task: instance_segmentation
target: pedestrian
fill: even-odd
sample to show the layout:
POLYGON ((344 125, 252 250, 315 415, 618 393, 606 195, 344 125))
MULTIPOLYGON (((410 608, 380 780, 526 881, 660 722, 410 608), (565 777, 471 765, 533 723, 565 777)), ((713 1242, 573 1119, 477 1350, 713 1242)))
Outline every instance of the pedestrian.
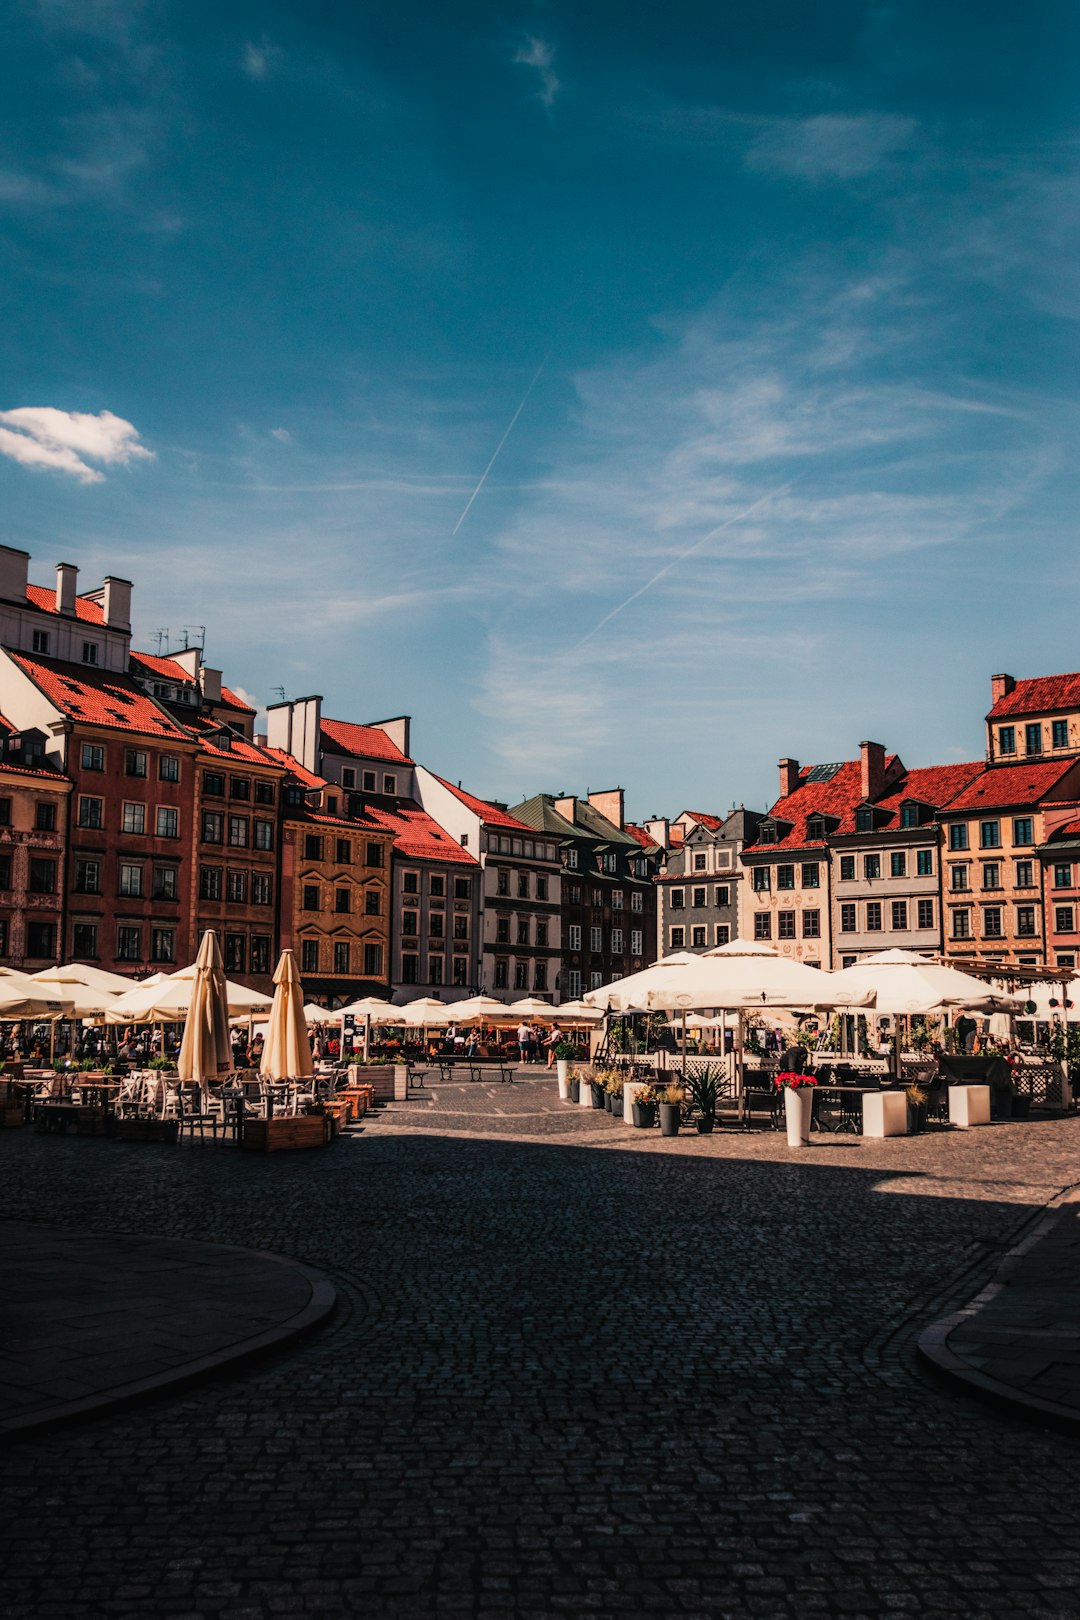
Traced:
POLYGON ((556 1060, 555 1056, 556 1048, 562 1041, 562 1035, 557 1022, 554 1022, 548 1035, 543 1043, 547 1049, 547 1068, 550 1069, 554 1064, 556 1060))
POLYGON ((519 1049, 519 1062, 523 1065, 529 1061, 529 1052, 532 1035, 530 1026, 523 1020, 517 1028, 517 1038, 519 1049))

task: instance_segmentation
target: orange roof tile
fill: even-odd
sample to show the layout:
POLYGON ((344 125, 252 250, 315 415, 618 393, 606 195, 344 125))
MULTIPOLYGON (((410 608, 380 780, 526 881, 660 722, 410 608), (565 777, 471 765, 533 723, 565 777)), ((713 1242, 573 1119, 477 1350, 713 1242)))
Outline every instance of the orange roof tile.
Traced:
POLYGON ((32 658, 12 652, 11 657, 59 710, 74 719, 110 728, 152 736, 163 736, 180 740, 190 740, 190 735, 129 676, 82 666, 32 658))
MULTIPOLYGON (((824 847, 824 839, 810 839, 807 833, 807 820, 818 814, 840 825, 825 828, 827 832, 842 830, 845 818, 850 818, 852 831, 854 807, 862 801, 860 761, 847 761, 839 764, 834 774, 824 780, 809 780, 813 771, 820 767, 804 766, 801 771, 799 783, 794 792, 777 800, 767 814, 781 824, 777 842, 763 843, 759 835, 744 845, 746 852, 766 852, 786 848, 824 847)), ((888 756, 887 767, 895 761, 896 756, 888 756)))
POLYGON ((491 802, 480 799, 448 781, 432 773, 441 784, 468 808, 476 814, 484 824, 497 826, 533 834, 536 831, 491 802))
POLYGON ((706 813, 691 811, 683 812, 710 831, 717 831, 723 824, 725 818, 706 813))
POLYGON ((1080 707, 1080 672, 1018 680, 1013 690, 998 700, 989 711, 988 719, 1080 707))
MULTIPOLYGON (((57 614, 56 593, 54 588, 45 587, 27 584, 27 601, 33 606, 50 613, 57 614)), ((83 622, 104 625, 104 613, 100 604, 77 595, 75 599, 75 617, 83 622)))
POLYGON ((937 808, 945 806, 971 783, 986 767, 982 761, 912 769, 907 773, 883 795, 874 802, 875 808, 892 813, 897 812, 905 801, 914 801, 937 808))
POLYGON ((321 722, 321 730, 324 738, 334 745, 334 750, 348 754, 409 764, 413 763, 382 729, 376 726, 357 724, 323 718, 321 722))
POLYGON ((1035 804, 1077 766, 1077 759, 1031 761, 1016 765, 987 767, 962 791, 943 808, 948 813, 1030 805, 1035 804))
MULTIPOLYGON (((195 688, 197 682, 184 667, 171 658, 139 651, 131 651, 130 663, 145 667, 146 673, 158 675, 177 684, 195 688)), ((256 709, 242 700, 235 692, 222 684, 220 705, 251 714, 257 713, 256 709)))
POLYGON ((420 859, 439 860, 473 866, 479 865, 475 857, 465 849, 423 809, 412 801, 406 801, 392 810, 372 805, 364 807, 367 818, 394 833, 395 849, 404 856, 420 859))
POLYGON ((285 750, 275 747, 267 747, 263 752, 282 765, 307 789, 321 789, 329 785, 325 779, 310 771, 285 750))

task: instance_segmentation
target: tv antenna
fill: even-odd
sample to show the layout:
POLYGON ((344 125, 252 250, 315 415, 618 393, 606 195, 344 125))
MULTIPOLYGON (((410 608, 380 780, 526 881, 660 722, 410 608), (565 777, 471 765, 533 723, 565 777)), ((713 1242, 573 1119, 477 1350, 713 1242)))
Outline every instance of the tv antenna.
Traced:
POLYGON ((196 647, 201 651, 205 651, 205 643, 206 625, 200 625, 192 626, 184 625, 183 630, 185 650, 196 647), (198 641, 194 640, 191 632, 198 632, 198 641))
POLYGON ((271 689, 273 694, 277 697, 279 702, 284 703, 285 701, 285 688, 280 685, 271 689))
POLYGON ((157 655, 160 657, 168 654, 169 650, 170 633, 167 628, 158 628, 153 634, 157 643, 157 655))

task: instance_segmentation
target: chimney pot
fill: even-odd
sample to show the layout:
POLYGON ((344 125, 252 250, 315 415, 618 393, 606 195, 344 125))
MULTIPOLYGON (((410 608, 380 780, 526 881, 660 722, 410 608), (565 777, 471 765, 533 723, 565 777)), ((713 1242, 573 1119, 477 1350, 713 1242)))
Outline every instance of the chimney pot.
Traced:
POLYGON ((787 797, 796 791, 799 782, 800 770, 799 760, 786 757, 779 761, 780 783, 780 797, 787 797))
POLYGON ((994 674, 991 679, 992 706, 1014 690, 1016 684, 1015 680, 1010 674, 994 674))
POLYGON ((78 569, 75 565, 61 563, 56 566, 56 587, 55 596, 57 612, 74 617, 76 613, 76 604, 78 569))
POLYGON ((861 792, 863 799, 872 801, 879 797, 885 784, 885 750, 883 745, 873 742, 865 741, 860 744, 861 792))

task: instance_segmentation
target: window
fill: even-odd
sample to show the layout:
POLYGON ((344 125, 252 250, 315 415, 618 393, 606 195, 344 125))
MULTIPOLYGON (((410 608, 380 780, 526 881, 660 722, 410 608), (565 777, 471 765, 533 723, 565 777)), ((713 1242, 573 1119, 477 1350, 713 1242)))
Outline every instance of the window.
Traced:
MULTIPOLYGON (((319 861, 323 858, 323 840, 321 836, 308 833, 304 837, 304 859, 319 861)), ((229 818, 233 819, 243 819, 241 818, 229 818)))
POLYGON ((891 928, 895 931, 906 931, 908 926, 908 907, 906 901, 893 901, 891 905, 891 928))
POLYGON ((464 940, 468 938, 469 934, 469 919, 467 914, 458 914, 454 916, 453 936, 455 940, 464 940))
POLYGON ((920 808, 917 804, 906 803, 901 807, 900 824, 902 828, 910 828, 918 826, 921 819, 920 808))
POLYGON ((219 844, 223 843, 224 818, 221 813, 214 811, 204 811, 202 817, 202 838, 204 842, 219 844))
POLYGON ((224 941, 224 964, 227 972, 241 972, 245 971, 246 945, 246 939, 243 934, 233 933, 226 933, 224 941))
POLYGON ((685 905, 685 890, 680 888, 671 890, 671 908, 674 910, 684 909, 685 905))
POLYGON ((1000 847, 1001 841, 999 820, 987 820, 980 823, 980 848, 995 848, 1000 847))
POLYGON ((419 881, 419 874, 415 871, 405 871, 402 876, 402 891, 407 894, 419 894, 420 890, 419 881))
POLYGON ((997 939, 1002 937, 1002 911, 1000 906, 986 906, 983 912, 983 937, 989 939, 997 939))
POLYGON ((636 890, 631 892, 630 897, 630 909, 633 911, 643 911, 643 894, 636 890))
POLYGON ((366 855, 365 864, 370 867, 381 868, 384 864, 384 844, 377 842, 368 842, 366 846, 366 855))
POLYGON ((782 864, 777 867, 777 890, 790 890, 795 887, 794 864, 782 864))
POLYGON ((83 642, 82 647, 82 662, 87 665, 96 666, 99 661, 99 648, 97 643, 93 642, 83 642))
POLYGON ((702 908, 706 906, 707 900, 707 890, 703 887, 695 887, 692 891, 692 906, 695 908, 702 908))
POLYGON ((839 864, 841 881, 853 881, 855 878, 855 857, 852 855, 841 855, 839 864))
POLYGON ((1053 888, 1072 888, 1072 868, 1070 864, 1064 863, 1055 863, 1053 870, 1053 888))
POLYGON ((717 946, 727 945, 730 941, 730 926, 725 924, 716 925, 715 932, 715 942, 717 946))
MULTIPOLYGON (((319 972, 319 939, 308 938, 301 941, 301 971, 310 974, 319 972)), ((415 975, 416 958, 412 957, 414 977, 410 980, 406 979, 406 982, 416 982, 415 975)), ((403 966, 406 959, 403 957, 403 966)))
POLYGON ((225 792, 225 779, 224 774, 208 772, 203 775, 203 793, 208 796, 223 797, 225 792))
POLYGON ((57 861, 42 857, 31 857, 29 864, 29 877, 28 888, 30 892, 41 894, 55 894, 56 887, 57 861))
POLYGON ((36 806, 35 819, 35 826, 37 831, 56 831, 56 806, 54 802, 38 802, 36 806))
MULTIPOLYGON (((520 945, 529 945, 529 921, 527 917, 517 919, 517 943, 520 945)), ((454 920, 456 925, 457 919, 454 920)))
POLYGON ((429 913, 429 920, 428 929, 429 935, 441 939, 445 933, 445 913, 441 911, 434 911, 429 913))
POLYGON ((754 939, 759 940, 767 940, 771 938, 772 928, 772 920, 770 912, 757 912, 754 917, 754 939))
POLYGON ((228 842, 230 847, 248 847, 249 824, 247 817, 230 815, 228 819, 228 842))
POLYGON ((72 940, 73 955, 80 959, 94 958, 98 957, 98 928, 96 924, 77 923, 73 924, 72 940))
MULTIPOLYGON (((468 958, 463 956, 454 956, 453 961, 453 985, 464 988, 468 983, 468 958)), ((527 963, 518 964, 519 970, 527 970, 527 963)), ((527 988, 527 978, 522 983, 522 988, 527 988)))
POLYGON ((165 755, 159 758, 158 767, 159 780, 174 783, 179 782, 180 770, 180 763, 178 757, 165 755))
POLYGON ((346 941, 335 941, 333 948, 333 970, 336 975, 347 975, 351 972, 350 964, 351 954, 350 943, 346 941))
POLYGON ((356 785, 356 771, 354 767, 343 767, 341 771, 341 784, 344 789, 354 789, 356 785))
POLYGON ((685 931, 683 927, 672 927, 670 930, 670 944, 672 949, 683 949, 685 942, 685 931))
POLYGON ((1000 876, 1000 862, 984 862, 982 866, 982 886, 984 890, 994 890, 1001 887, 1000 876))
POLYGON ((1056 962, 1059 967, 1075 968, 1076 962, 1076 958, 1074 953, 1057 953, 1056 958, 1056 962))
POLYGON ((1024 731, 1025 737, 1025 750, 1028 756, 1042 754, 1042 722, 1034 722, 1025 725, 1024 731))
POLYGON ((756 866, 752 868, 753 874, 752 888, 754 892, 768 892, 770 888, 770 875, 769 868, 765 866, 756 866))
POLYGON ((372 916, 377 916, 381 914, 381 895, 379 890, 375 888, 368 888, 365 893, 365 915, 372 916))
POLYGON ((820 910, 805 910, 802 915, 802 933, 805 938, 820 938, 820 910))
POLYGON ((882 907, 880 902, 868 902, 866 908, 866 931, 882 931, 882 907))
POLYGON ((894 878, 901 878, 906 876, 906 851, 893 851, 890 856, 890 875, 894 878))
POLYGON ((460 900, 467 900, 471 898, 471 879, 456 878, 454 881, 454 898, 460 900))
POLYGON ((695 853, 693 859, 693 868, 695 872, 702 872, 706 870, 707 860, 705 853, 695 853))
POLYGON ((1032 861, 1022 860, 1015 863, 1015 885, 1019 888, 1028 888, 1034 886, 1034 867, 1032 861))
POLYGON ((730 887, 727 885, 721 885, 716 887, 715 892, 715 903, 717 907, 727 907, 730 903, 730 887))
POLYGON ((256 905, 270 905, 272 901, 273 880, 270 874, 257 873, 252 875, 251 882, 251 891, 252 903, 256 905))
POLYGON ((952 937, 957 940, 969 939, 971 935, 971 914, 969 910, 958 908, 952 913, 952 937))
POLYGON ((2 797, 0 800, 0 825, 5 826, 10 826, 11 822, 11 801, 9 797, 2 797))
POLYGON ((860 807, 856 812, 856 830, 860 832, 874 831, 874 811, 868 807, 860 807))
POLYGON ((780 911, 778 915, 778 939, 792 939, 796 937, 796 913, 792 911, 780 911))
POLYGON ((103 799, 95 797, 80 797, 78 811, 78 824, 80 828, 100 829, 103 825, 103 817, 104 803, 103 799))
POLYGON ((1018 847, 1029 846, 1034 843, 1034 829, 1033 818, 1027 817, 1013 819, 1013 845, 1018 847))
POLYGON ((517 877, 517 892, 519 898, 529 898, 529 878, 527 873, 519 873, 517 877))
POLYGON ((875 880, 881 877, 880 855, 875 853, 864 856, 863 861, 864 879, 869 880, 875 880))
POLYGON ((1054 907, 1054 925, 1056 933, 1074 933, 1074 907, 1070 905, 1054 907))
POLYGON ((141 897, 144 892, 143 880, 144 872, 142 864, 134 864, 122 863, 119 868, 119 895, 130 897, 141 897))
POLYGON ((582 937, 582 930, 580 925, 573 924, 568 926, 568 949, 572 952, 576 952, 581 950, 582 937))
POLYGON ((226 881, 226 896, 228 901, 233 904, 245 904, 247 900, 248 874, 242 870, 231 869, 227 872, 226 881))
POLYGON ((917 925, 920 930, 932 929, 934 925, 934 904, 932 899, 920 899, 917 903, 917 925))
POLYGON ((81 765, 83 770, 94 771, 104 771, 104 746, 84 743, 81 749, 81 765))
POLYGON ((1052 721, 1052 747, 1056 749, 1068 747, 1068 721, 1063 719, 1052 721))
POLYGON ((307 884, 302 887, 302 909, 309 911, 318 911, 320 907, 320 888, 318 884, 307 884))
POLYGON ((969 866, 965 863, 953 863, 950 868, 951 890, 956 891, 965 891, 969 889, 969 866))
POLYGON ((509 964, 507 959, 503 958, 497 958, 495 964, 495 978, 494 983, 496 989, 503 989, 508 988, 508 972, 509 964))
POLYGON ((385 774, 383 777, 383 793, 386 795, 396 795, 396 776, 391 774, 385 774))
POLYGON ((534 964, 534 974, 533 989, 537 991, 546 991, 547 987, 547 962, 540 960, 534 964))
POLYGON ((376 942, 364 944, 364 975, 371 977, 379 977, 382 973, 382 945, 376 942))
POLYGON ((26 955, 30 958, 51 958, 55 956, 56 929, 54 924, 29 919, 26 926, 26 955))
MULTIPOLYGON (((622 954, 624 946, 624 929, 618 928, 611 931, 611 948, 612 954, 622 954)), ((696 937, 700 933, 701 939, 694 938, 694 944, 705 945, 705 928, 695 928, 693 932, 696 937)))
POLYGON ((1034 937, 1036 933, 1035 908, 1031 906, 1019 906, 1016 913, 1017 921, 1017 934, 1022 937, 1034 937))
POLYGON ((547 875, 538 875, 536 881, 536 897, 538 901, 547 901, 549 897, 549 887, 547 875))
POLYGON ((590 988, 595 989, 599 988, 603 981, 603 975, 598 971, 592 971, 590 974, 590 988))
POLYGON ((857 928, 856 913, 856 905, 847 903, 840 906, 840 932, 855 932, 857 928))
POLYGON ((1014 726, 1004 726, 999 728, 998 737, 998 752, 1002 755, 1012 755, 1016 753, 1015 730, 1014 726))
POLYGON ((497 871, 496 888, 497 895, 505 897, 509 895, 509 875, 506 869, 501 868, 497 871))
POLYGON ((253 974, 267 974, 270 969, 271 940, 269 936, 253 935, 250 941, 250 966, 249 971, 253 974))
POLYGON ((175 866, 154 866, 153 871, 153 898, 175 901, 178 897, 178 872, 175 866))
POLYGON ((230 797, 234 800, 250 800, 250 780, 246 778, 232 777, 230 781, 230 797))
POLYGON ((418 912, 413 909, 402 911, 401 922, 401 931, 403 935, 412 937, 418 935, 418 912))
POLYGON ((537 919, 535 925, 536 936, 535 942, 538 947, 547 947, 549 942, 548 935, 548 923, 547 919, 537 919))
POLYGON ((520 960, 515 963, 515 988, 518 990, 526 990, 528 987, 528 963, 524 960, 520 960))
MULTIPOLYGON (((256 780, 254 791, 254 800, 257 805, 272 806, 275 801, 275 791, 273 783, 256 780)), ((252 949, 254 954, 255 939, 252 938, 252 949)))
POLYGON ((573 870, 577 870, 579 866, 579 851, 575 848, 570 848, 567 852, 567 868, 573 870))
POLYGON ((117 959, 123 961, 136 961, 141 960, 141 927, 134 925, 120 925, 117 930, 117 959))
POLYGON ((177 838, 179 834, 178 821, 178 809, 170 807, 158 807, 156 815, 156 835, 160 838, 177 838))
POLYGON ((74 889, 76 893, 91 894, 100 894, 100 863, 96 860, 77 858, 75 862, 74 879, 74 889))
POLYGON ((807 888, 814 888, 819 887, 819 863, 803 863, 801 870, 802 887, 807 888))
MULTIPOLYGON (((510 943, 510 918, 507 916, 499 916, 496 920, 496 943, 510 943)), ((578 932, 580 937, 580 928, 578 932)))
MULTIPOLYGON (((254 847, 259 850, 268 851, 274 849, 274 824, 268 820, 256 818, 253 823, 254 837, 254 847)), ((342 843, 348 848, 348 841, 338 840, 339 851, 342 843)), ((342 858, 339 852, 339 862, 342 858)), ((346 861, 352 857, 346 856, 346 861)))
MULTIPOLYGON (((155 962, 172 963, 175 959, 175 930, 170 927, 153 927, 151 931, 151 948, 150 959, 155 962)), ((231 936, 226 936, 226 945, 231 936)), ((228 959, 225 965, 228 969, 228 959)))
POLYGON ((601 952, 602 947, 602 929, 598 926, 594 926, 590 928, 590 950, 595 953, 601 952))
POLYGON ((932 876, 934 871, 933 850, 925 849, 916 852, 916 871, 918 876, 932 876))
POLYGON ((642 952, 642 930, 631 930, 630 937, 631 945, 630 945, 632 956, 640 956, 642 952))
POLYGON ((32 633, 32 653, 48 656, 50 640, 49 632, 35 629, 32 633))
POLYGON ((444 898, 445 894, 445 879, 443 875, 439 874, 431 874, 429 877, 429 892, 432 897, 444 898))
POLYGON ((124 802, 122 816, 122 831, 126 834, 145 834, 146 807, 143 803, 124 802))
POLYGON ((956 851, 967 850, 969 846, 968 839, 968 826, 962 822, 949 825, 949 849, 956 851))
POLYGON ((201 866, 200 871, 200 899, 210 901, 220 901, 223 893, 223 871, 221 867, 213 866, 201 866))
POLYGON ((146 778, 148 773, 147 768, 147 755, 144 751, 125 749, 125 774, 131 777, 146 778))

